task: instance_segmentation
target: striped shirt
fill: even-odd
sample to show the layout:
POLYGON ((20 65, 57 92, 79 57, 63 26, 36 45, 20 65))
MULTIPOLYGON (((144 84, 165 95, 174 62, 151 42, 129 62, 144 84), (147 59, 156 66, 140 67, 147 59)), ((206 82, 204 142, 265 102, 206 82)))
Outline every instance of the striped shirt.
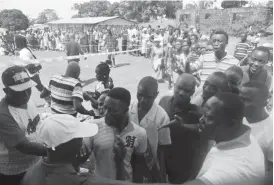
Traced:
POLYGON ((54 75, 51 79, 49 83, 49 87, 48 89, 51 93, 51 109, 56 112, 60 113, 73 115, 77 113, 73 106, 73 98, 75 97, 79 98, 83 101, 83 93, 81 84, 78 80, 73 78, 60 75, 54 75))
POLYGON ((144 154, 147 149, 147 135, 145 129, 130 121, 125 129, 120 133, 113 127, 110 126, 105 123, 105 117, 97 120, 93 120, 92 123, 98 124, 99 132, 93 137, 85 139, 86 144, 93 150, 96 162, 96 167, 95 174, 103 177, 115 180, 116 178, 116 165, 114 160, 114 156, 113 147, 115 140, 115 136, 118 135, 122 140, 125 144, 126 152, 124 160, 125 174, 125 181, 132 181, 132 176, 131 157, 133 153, 138 154, 144 154))
POLYGON ((197 66, 201 66, 201 74, 200 72, 201 81, 202 85, 204 83, 209 75, 217 71, 219 71, 223 72, 230 67, 234 65, 238 65, 239 64, 239 60, 232 56, 228 54, 220 60, 216 58, 215 53, 210 53, 208 54, 203 55, 197 60, 196 64, 197 66))
POLYGON ((234 57, 238 59, 239 60, 241 60, 249 54, 251 53, 253 48, 251 44, 247 43, 243 42, 245 43, 240 42, 242 43, 238 43, 236 46, 234 54, 234 57))

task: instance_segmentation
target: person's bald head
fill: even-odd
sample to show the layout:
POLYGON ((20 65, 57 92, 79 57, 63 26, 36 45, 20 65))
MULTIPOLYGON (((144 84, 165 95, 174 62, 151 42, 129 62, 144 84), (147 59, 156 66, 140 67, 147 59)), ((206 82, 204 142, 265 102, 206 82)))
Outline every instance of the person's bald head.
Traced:
POLYGON ((158 83, 156 79, 150 76, 147 76, 140 80, 139 85, 138 83, 137 94, 138 104, 141 108, 145 110, 149 110, 151 107, 158 94, 158 83))
POLYGON ((76 79, 79 78, 80 74, 80 67, 78 63, 77 62, 73 62, 73 61, 69 63, 66 70, 66 76, 68 76, 76 79))

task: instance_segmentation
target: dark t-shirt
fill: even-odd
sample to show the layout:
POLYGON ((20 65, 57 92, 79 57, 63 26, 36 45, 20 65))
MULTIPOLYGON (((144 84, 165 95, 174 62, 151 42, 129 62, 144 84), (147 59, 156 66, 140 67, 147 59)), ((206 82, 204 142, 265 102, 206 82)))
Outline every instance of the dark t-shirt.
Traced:
MULTIPOLYGON (((176 184, 183 183, 192 178, 195 178, 201 165, 200 163, 196 164, 200 160, 196 159, 200 156, 197 156, 199 152, 200 144, 200 137, 199 133, 192 132, 184 129, 176 125, 172 125, 170 128, 170 133, 172 144, 167 148, 166 153, 166 166, 169 182, 176 184)), ((187 109, 177 114, 179 116, 184 118, 185 124, 197 124, 200 117, 196 114, 191 113, 199 110, 195 105, 190 104, 187 109)), ((170 120, 173 120, 175 114, 173 100, 173 96, 165 96, 160 100, 159 105, 166 111, 170 118, 170 120)))
MULTIPOLYGON (((83 54, 81 50, 81 48, 79 44, 80 43, 78 43, 75 41, 69 41, 66 46, 67 56, 76 56, 82 54, 83 54)), ((69 61, 74 61, 78 62, 81 60, 78 58, 76 59, 70 59, 67 61, 71 62, 69 61)))

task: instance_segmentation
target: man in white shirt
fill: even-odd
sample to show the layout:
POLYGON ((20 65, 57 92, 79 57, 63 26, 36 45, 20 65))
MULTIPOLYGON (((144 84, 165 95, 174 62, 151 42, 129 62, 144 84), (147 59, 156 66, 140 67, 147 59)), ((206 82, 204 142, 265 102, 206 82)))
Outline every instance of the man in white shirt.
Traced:
POLYGON ((240 96, 245 104, 245 117, 243 123, 251 128, 251 132, 257 141, 263 151, 265 156, 267 175, 266 184, 273 184, 273 117, 267 113, 266 109, 265 109, 267 101, 268 95, 268 90, 267 86, 262 83, 255 81, 251 81, 243 85, 240 92, 240 96))
POLYGON ((148 139, 148 149, 150 146, 150 150, 147 151, 146 156, 152 156, 152 159, 148 159, 150 164, 147 164, 151 172, 152 169, 159 168, 155 171, 162 172, 162 174, 157 177, 156 173, 151 175, 151 182, 163 182, 165 174, 164 149, 166 145, 170 145, 171 141, 169 128, 166 128, 159 130, 160 127, 169 123, 170 121, 169 117, 165 111, 162 107, 155 103, 155 100, 158 94, 158 84, 157 80, 150 76, 145 77, 139 82, 137 90, 137 97, 138 101, 131 104, 129 111, 130 117, 133 122, 139 125, 145 129, 147 133, 148 139))

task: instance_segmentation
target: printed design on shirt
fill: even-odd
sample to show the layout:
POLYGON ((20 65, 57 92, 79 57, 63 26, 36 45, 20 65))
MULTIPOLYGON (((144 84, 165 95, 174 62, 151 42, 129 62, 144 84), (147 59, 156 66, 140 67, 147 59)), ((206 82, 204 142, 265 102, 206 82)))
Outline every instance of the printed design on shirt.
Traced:
POLYGON ((28 78, 27 74, 23 72, 19 72, 21 73, 16 73, 13 77, 13 78, 15 82, 19 81, 24 82, 24 80, 28 78))
POLYGON ((29 123, 28 124, 27 129, 28 135, 35 132, 36 130, 36 128, 39 122, 40 122, 40 118, 39 113, 33 120, 29 119, 28 120, 29 123))
POLYGON ((124 146, 129 147, 133 148, 135 143, 135 141, 137 137, 135 136, 127 136, 126 139, 126 145, 124 146))

